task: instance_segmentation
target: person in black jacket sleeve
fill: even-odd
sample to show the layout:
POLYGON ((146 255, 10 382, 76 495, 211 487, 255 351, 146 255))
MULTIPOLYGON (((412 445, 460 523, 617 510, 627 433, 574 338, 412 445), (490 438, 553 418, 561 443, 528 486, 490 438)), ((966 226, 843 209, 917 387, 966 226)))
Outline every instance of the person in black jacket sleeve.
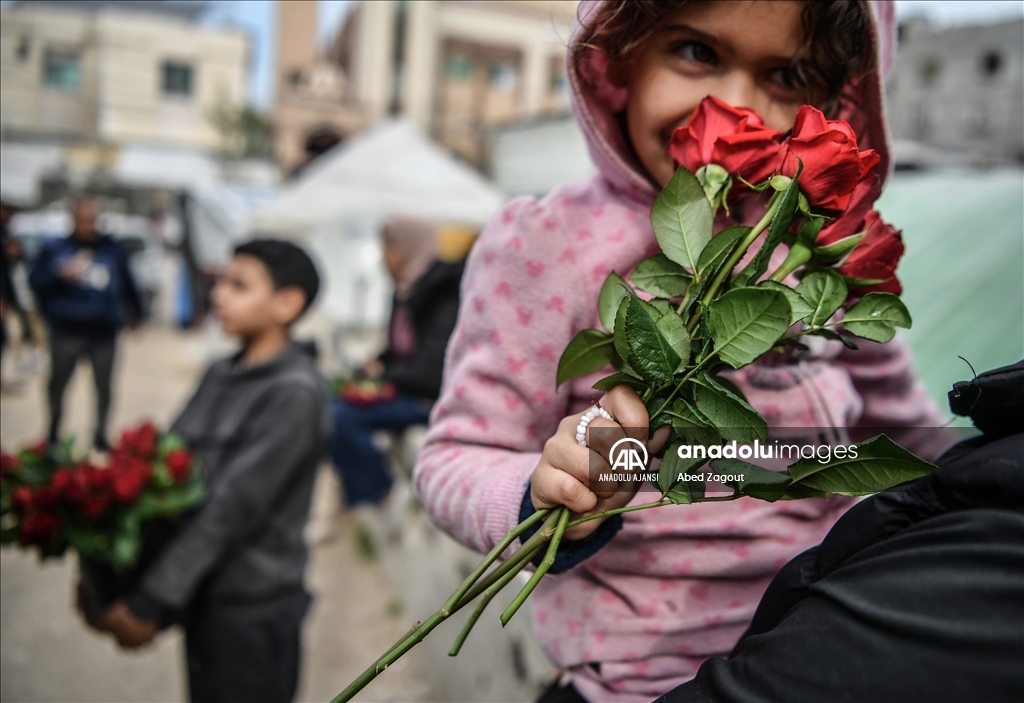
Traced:
POLYGON ((412 218, 399 217, 388 220, 383 231, 385 263, 395 283, 387 347, 378 357, 364 366, 363 373, 393 387, 394 393, 389 397, 385 394, 369 402, 358 403, 336 398, 333 404, 335 423, 331 454, 342 483, 345 503, 349 506, 382 500, 389 492, 392 481, 384 458, 371 441, 372 432, 379 429, 401 429, 418 424, 426 424, 433 403, 439 395, 446 348, 456 322, 459 304, 459 290, 464 263, 437 261, 437 233, 431 224, 412 218))
POLYGON ((80 197, 73 204, 74 230, 70 236, 48 243, 40 252, 30 272, 29 282, 49 326, 51 371, 47 391, 50 416, 48 438, 51 445, 57 441, 62 414, 64 392, 79 359, 87 356, 92 366, 97 399, 97 413, 93 444, 99 450, 109 450, 106 429, 111 400, 111 382, 114 362, 116 336, 124 324, 123 309, 129 306, 132 325, 141 321, 144 312, 141 298, 130 270, 126 251, 114 238, 97 231, 98 204, 93 198, 80 197))
POLYGON ((790 561, 771 582, 756 611, 752 623, 727 660, 713 657, 702 664, 695 678, 659 699, 659 703, 783 701, 917 702, 1024 701, 1024 365, 1023 361, 954 385, 949 404, 956 414, 969 415, 983 434, 954 446, 938 460, 939 470, 916 481, 878 494, 856 505, 837 522, 821 544, 790 561))

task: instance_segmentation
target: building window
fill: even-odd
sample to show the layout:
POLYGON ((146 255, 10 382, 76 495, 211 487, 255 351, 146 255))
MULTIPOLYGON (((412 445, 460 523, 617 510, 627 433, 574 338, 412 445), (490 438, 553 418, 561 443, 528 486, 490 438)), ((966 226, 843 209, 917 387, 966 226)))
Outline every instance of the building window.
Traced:
POLYGON ((47 48, 45 52, 44 61, 44 82, 46 86, 66 90, 76 91, 80 86, 81 78, 80 54, 73 50, 47 48))
POLYGON ((981 68, 983 74, 987 77, 994 77, 999 74, 1003 67, 1004 62, 1001 54, 996 51, 989 51, 982 57, 981 68))
POLYGON ((162 91, 164 95, 186 97, 190 97, 193 92, 193 67, 188 64, 176 62, 164 62, 162 66, 162 91))
POLYGON ((474 62, 472 58, 462 53, 454 53, 447 56, 446 67, 446 75, 453 80, 469 80, 472 76, 475 70, 474 62))
POLYGON ((936 58, 932 57, 924 60, 919 67, 919 74, 922 85, 929 86, 934 84, 942 69, 942 63, 936 58))
POLYGON ((517 66, 511 62, 494 62, 489 65, 488 76, 489 83, 498 91, 507 94, 514 93, 517 88, 519 80, 519 74, 517 66))

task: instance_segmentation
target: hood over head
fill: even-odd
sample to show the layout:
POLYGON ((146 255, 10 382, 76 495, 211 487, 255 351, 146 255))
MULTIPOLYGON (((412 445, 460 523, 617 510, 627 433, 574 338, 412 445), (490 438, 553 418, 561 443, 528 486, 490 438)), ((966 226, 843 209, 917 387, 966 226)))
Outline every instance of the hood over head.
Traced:
MULTIPOLYGON (((599 17, 604 0, 582 0, 578 12, 579 20, 573 32, 567 57, 567 71, 571 92, 573 111, 584 133, 592 159, 603 177, 618 189, 643 202, 652 202, 660 189, 647 175, 634 153, 623 130, 621 114, 626 104, 627 90, 612 83, 608 76, 609 62, 600 51, 588 49, 578 71, 573 59, 574 49, 585 28, 599 17)), ((885 82, 892 72, 896 43, 896 29, 894 5, 890 0, 870 0, 865 3, 868 7, 871 26, 867 56, 874 56, 876 69, 850 82, 845 91, 859 107, 853 107, 849 101, 843 101, 837 118, 847 120, 856 132, 860 149, 874 149, 880 156, 879 172, 884 183, 892 168, 889 132, 885 103, 885 82)))

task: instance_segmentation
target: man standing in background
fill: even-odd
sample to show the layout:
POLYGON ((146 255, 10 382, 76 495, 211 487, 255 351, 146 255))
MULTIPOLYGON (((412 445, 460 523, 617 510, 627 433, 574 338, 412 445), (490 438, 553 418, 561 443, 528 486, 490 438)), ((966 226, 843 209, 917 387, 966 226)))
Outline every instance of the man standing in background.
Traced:
POLYGON ((48 243, 41 251, 28 278, 49 327, 51 370, 48 391, 50 418, 48 441, 53 445, 58 439, 64 392, 79 359, 87 356, 92 366, 97 398, 97 415, 92 445, 102 451, 109 449, 106 428, 111 398, 111 383, 116 337, 124 322, 123 307, 129 306, 133 325, 142 319, 143 311, 140 297, 128 265, 128 254, 111 236, 100 233, 97 228, 98 205, 95 199, 81 196, 74 201, 72 213, 74 229, 69 237, 48 243))

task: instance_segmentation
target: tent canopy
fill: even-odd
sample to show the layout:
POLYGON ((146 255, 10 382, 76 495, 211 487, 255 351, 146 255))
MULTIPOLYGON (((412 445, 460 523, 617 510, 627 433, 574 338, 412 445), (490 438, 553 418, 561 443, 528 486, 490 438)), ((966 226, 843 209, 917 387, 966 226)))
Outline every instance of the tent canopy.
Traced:
POLYGON ((408 123, 391 119, 373 127, 321 157, 294 183, 284 188, 276 199, 254 213, 250 226, 253 231, 305 237, 315 230, 347 219, 378 220, 401 214, 431 220, 482 226, 503 200, 500 192, 468 166, 458 162, 408 123))

